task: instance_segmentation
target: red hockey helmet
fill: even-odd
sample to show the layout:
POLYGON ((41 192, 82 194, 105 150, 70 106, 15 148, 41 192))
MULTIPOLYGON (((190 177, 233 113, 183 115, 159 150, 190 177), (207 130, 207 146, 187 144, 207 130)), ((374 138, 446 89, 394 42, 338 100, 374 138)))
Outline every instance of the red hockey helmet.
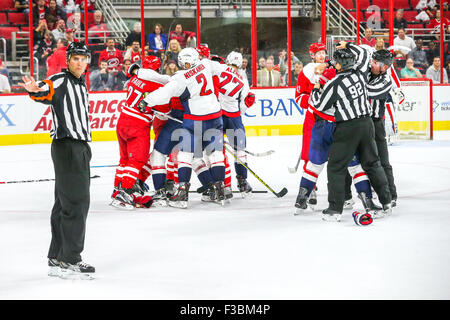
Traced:
POLYGON ((142 63, 142 68, 147 69, 158 70, 161 66, 161 62, 159 58, 155 56, 149 56, 145 57, 142 63))
POLYGON ((314 57, 315 53, 316 53, 323 50, 324 51, 326 51, 326 45, 322 43, 312 43, 309 48, 309 52, 312 58, 314 57))
POLYGON ((210 58, 210 50, 207 46, 201 45, 199 45, 196 49, 199 54, 200 55, 208 59, 210 58))

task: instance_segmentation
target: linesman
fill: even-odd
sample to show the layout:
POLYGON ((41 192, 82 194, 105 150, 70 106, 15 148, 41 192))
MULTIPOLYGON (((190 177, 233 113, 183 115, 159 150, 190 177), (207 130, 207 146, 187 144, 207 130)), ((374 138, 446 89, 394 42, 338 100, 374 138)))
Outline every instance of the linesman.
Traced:
POLYGON ((359 155, 361 163, 367 174, 383 206, 383 211, 391 211, 391 197, 386 176, 380 162, 375 141, 375 134, 373 121, 370 117, 371 113, 371 107, 368 100, 366 84, 367 74, 355 67, 355 56, 347 49, 336 50, 333 56, 337 73, 336 77, 326 83, 320 92, 320 84, 316 84, 312 92, 313 99, 319 102, 317 109, 322 112, 334 107, 336 126, 330 151, 327 169, 328 179, 328 197, 329 207, 323 211, 322 219, 328 221, 340 221, 343 209, 345 195, 345 179, 348 165, 357 151, 359 155))
POLYGON ((91 150, 88 144, 91 140, 91 134, 89 120, 89 107, 88 92, 83 75, 90 60, 91 55, 86 45, 74 42, 68 46, 66 56, 68 69, 39 82, 35 81, 32 77, 23 77, 20 85, 26 89, 32 100, 51 106, 53 119, 50 134, 52 138, 51 153, 55 174, 55 201, 51 215, 51 226, 52 238, 48 254, 49 276, 59 276, 63 278, 79 277, 83 279, 92 279, 92 275, 95 271, 94 267, 82 261, 81 254, 84 248, 86 221, 90 203, 90 170, 91 150))

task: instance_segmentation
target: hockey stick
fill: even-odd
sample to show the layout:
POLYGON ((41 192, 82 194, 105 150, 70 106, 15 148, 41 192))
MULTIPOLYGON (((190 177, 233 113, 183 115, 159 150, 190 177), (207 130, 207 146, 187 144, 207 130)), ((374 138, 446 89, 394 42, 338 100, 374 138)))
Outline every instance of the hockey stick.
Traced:
POLYGON ((279 192, 278 193, 276 192, 269 186, 252 170, 237 157, 234 152, 232 152, 225 144, 225 149, 242 165, 256 177, 260 182, 274 194, 278 197, 280 198, 287 194, 288 190, 285 188, 284 188, 279 192))
MULTIPOLYGON (((27 180, 4 181, 0 181, 0 184, 5 184, 20 183, 24 183, 41 182, 53 181, 56 179, 53 178, 49 179, 45 179, 27 180)), ((95 175, 89 178, 91 178, 92 179, 101 177, 99 175, 95 175)))
POLYGON ((97 165, 95 166, 90 166, 90 168, 97 168, 112 167, 116 167, 119 165, 97 165))
POLYGON ((297 172, 299 165, 301 161, 301 153, 299 156, 296 164, 295 167, 291 168, 293 167, 288 167, 289 174, 290 173, 292 174, 297 172))
MULTIPOLYGON (((243 150, 243 151, 248 154, 257 157, 261 157, 270 155, 274 153, 275 152, 274 150, 270 150, 265 152, 257 153, 251 152, 246 149, 243 150)), ((153 113, 159 114, 164 116, 167 117, 167 118, 179 123, 183 123, 184 122, 180 120, 164 113, 160 112, 156 110, 153 110, 153 113)), ((228 142, 229 141, 224 140, 224 143, 227 144, 232 147, 236 150, 236 147, 228 142)))

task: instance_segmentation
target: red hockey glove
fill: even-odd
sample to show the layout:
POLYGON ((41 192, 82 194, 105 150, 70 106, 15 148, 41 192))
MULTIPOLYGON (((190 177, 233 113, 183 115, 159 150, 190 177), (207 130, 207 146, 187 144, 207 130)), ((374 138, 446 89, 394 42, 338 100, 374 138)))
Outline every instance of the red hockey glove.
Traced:
POLYGON ((134 199, 135 206, 138 208, 150 208, 153 203, 153 200, 151 196, 147 195, 142 195, 144 196, 135 196, 134 199))
POLYGON ((322 74, 319 80, 319 82, 322 86, 326 84, 325 83, 332 79, 336 76, 336 71, 333 67, 329 67, 331 68, 326 69, 322 74))
POLYGON ((252 106, 255 102, 255 94, 250 92, 249 92, 247 96, 246 96, 244 100, 246 107, 248 107, 248 108, 252 106))
POLYGON ((356 224, 359 226, 365 226, 370 225, 373 221, 372 216, 368 213, 362 213, 358 211, 354 211, 352 215, 356 224))

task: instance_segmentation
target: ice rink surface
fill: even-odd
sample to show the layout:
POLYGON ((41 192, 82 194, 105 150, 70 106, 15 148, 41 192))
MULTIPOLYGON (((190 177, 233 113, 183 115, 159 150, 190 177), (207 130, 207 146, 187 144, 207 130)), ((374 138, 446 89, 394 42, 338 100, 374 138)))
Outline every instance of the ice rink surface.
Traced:
MULTIPOLYGON (((46 256, 50 240, 50 213, 53 203, 54 182, 0 184, 0 299, 269 299, 450 299, 450 140, 449 136, 431 141, 402 141, 389 148, 399 196, 398 206, 390 217, 376 220, 369 227, 358 227, 353 221, 350 211, 345 211, 341 223, 323 222, 319 210, 294 217, 294 204, 299 185, 301 168, 297 174, 288 173, 287 166, 294 167, 300 150, 301 136, 253 137, 248 139, 248 149, 254 152, 276 150, 271 156, 258 158, 248 156, 249 166, 277 192, 286 186, 289 191, 285 197, 277 198, 271 193, 253 194, 253 198, 244 200, 237 193, 227 207, 201 202, 199 195, 192 193, 188 209, 156 208, 121 211, 109 206, 113 183, 114 167, 92 168, 92 174, 101 176, 91 181, 91 203, 83 259, 97 268, 96 279, 92 281, 66 280, 48 277, 46 256)), ((49 144, 0 147, 0 181, 47 179, 54 177, 49 144)), ((117 142, 96 142, 91 144, 93 153, 92 166, 116 165, 118 158, 117 142)), ((319 209, 327 207, 326 168, 318 180, 319 209)), ((249 180, 255 191, 267 189, 249 173, 249 180)), ((192 180, 194 190, 200 185, 194 173, 192 180)), ((237 186, 233 170, 233 190, 237 186)), ((363 208, 358 200, 356 208, 363 208)))

